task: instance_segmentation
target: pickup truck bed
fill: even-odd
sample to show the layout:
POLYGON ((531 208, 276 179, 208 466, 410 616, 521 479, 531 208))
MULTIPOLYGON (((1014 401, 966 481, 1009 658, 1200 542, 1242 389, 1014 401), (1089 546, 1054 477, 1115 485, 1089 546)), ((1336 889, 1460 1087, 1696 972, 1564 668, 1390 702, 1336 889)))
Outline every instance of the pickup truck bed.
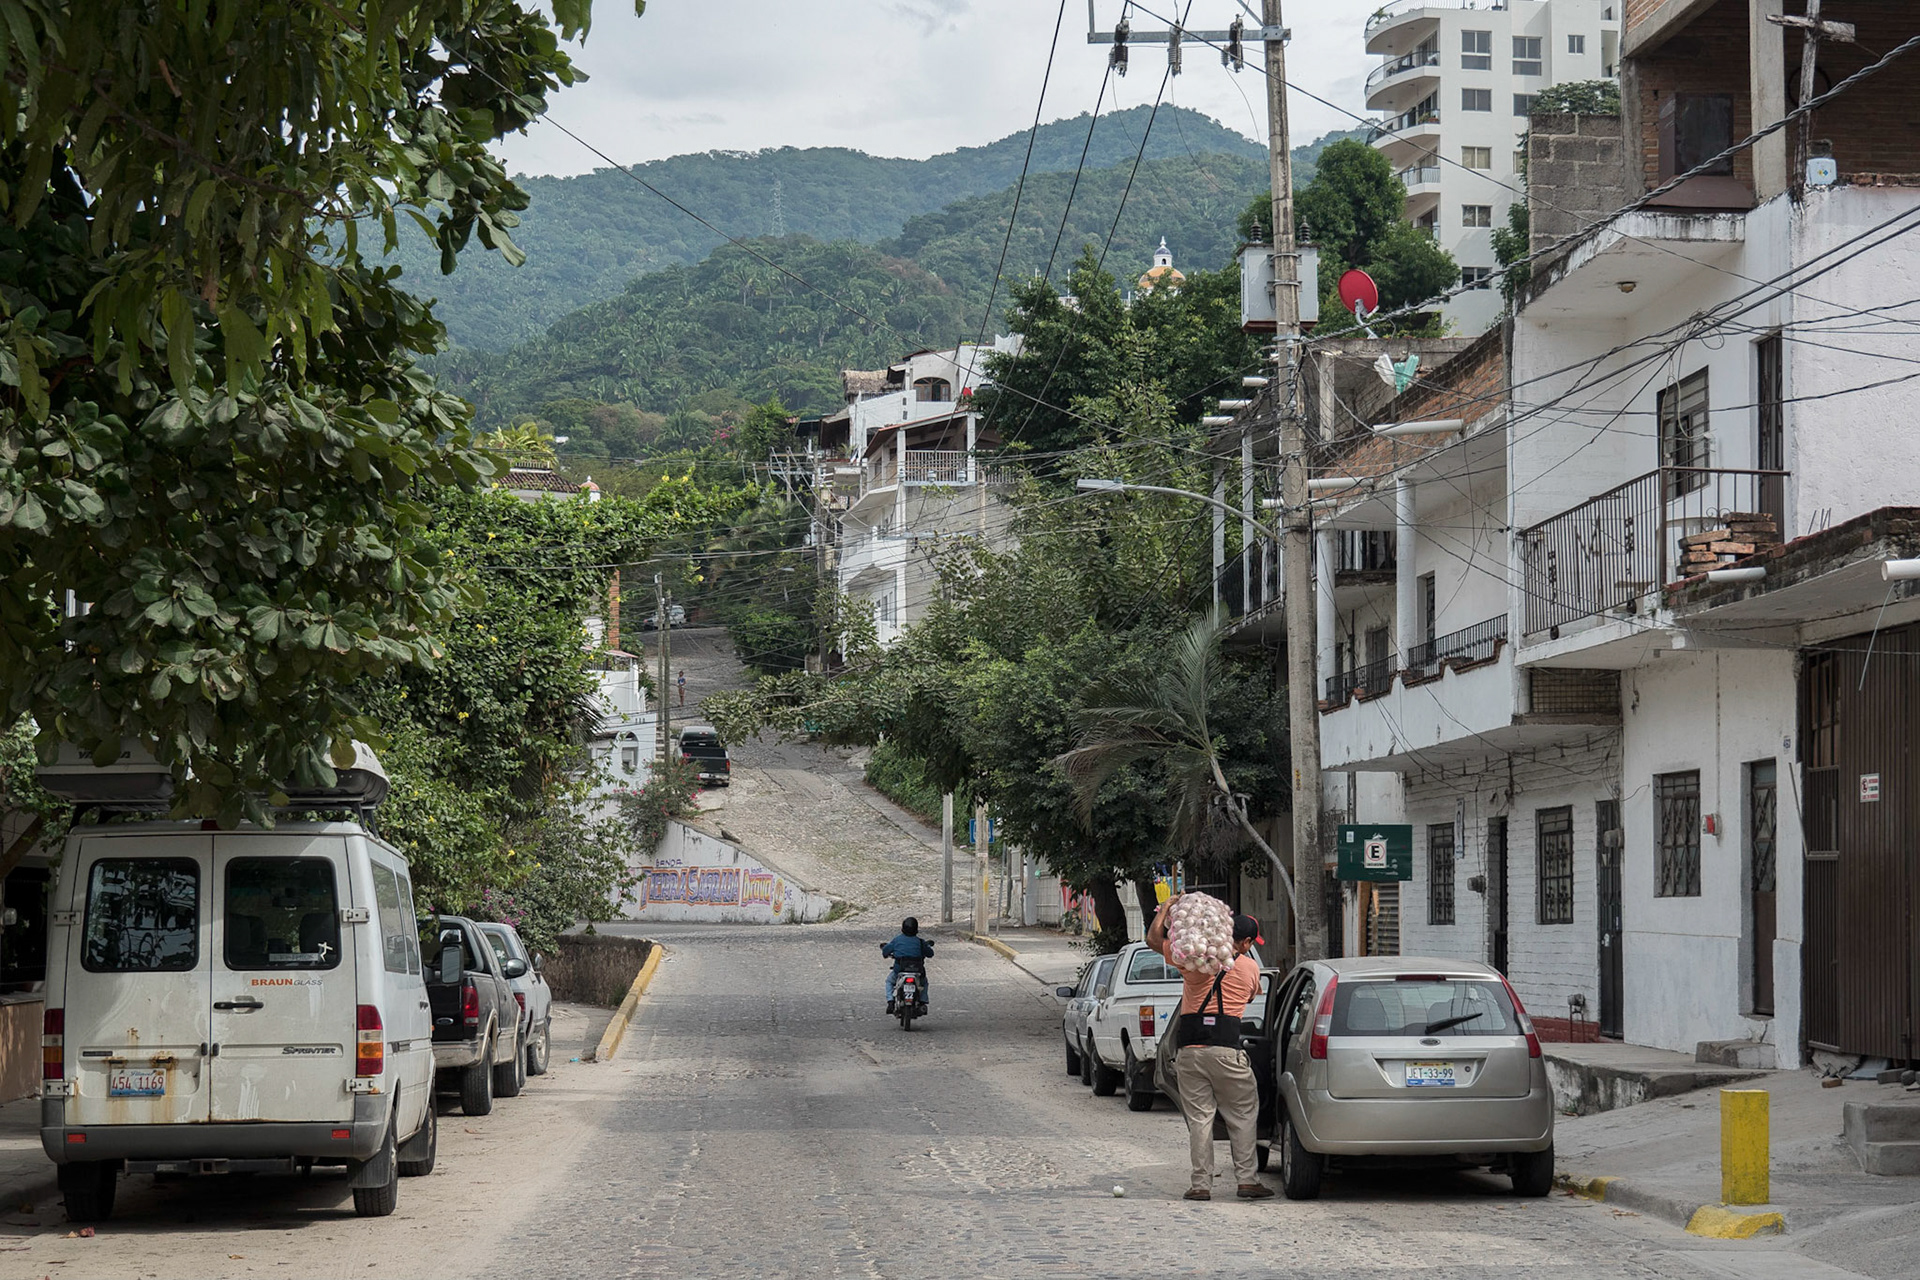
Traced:
POLYGON ((516 1096, 523 1081, 521 1011, 495 952, 472 919, 442 915, 422 928, 422 952, 428 970, 426 987, 433 1020, 433 1048, 436 1071, 443 1086, 458 1088, 467 1115, 483 1115, 491 1111, 494 1098, 516 1096), (442 956, 452 949, 459 950, 459 978, 450 982, 441 970, 442 956))

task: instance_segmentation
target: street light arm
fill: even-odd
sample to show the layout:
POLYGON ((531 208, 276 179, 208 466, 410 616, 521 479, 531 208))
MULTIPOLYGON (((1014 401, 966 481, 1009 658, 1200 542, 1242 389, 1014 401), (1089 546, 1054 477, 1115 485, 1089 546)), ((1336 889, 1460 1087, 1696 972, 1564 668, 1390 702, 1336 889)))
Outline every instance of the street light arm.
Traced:
POLYGON ((1215 507, 1252 526, 1263 536, 1277 542, 1282 541, 1282 535, 1272 527, 1247 515, 1238 508, 1206 494, 1177 488, 1106 480, 1084 478, 1076 482, 1076 487, 1083 492, 1112 492, 1135 491, 1186 497, 1201 501, 1215 507))

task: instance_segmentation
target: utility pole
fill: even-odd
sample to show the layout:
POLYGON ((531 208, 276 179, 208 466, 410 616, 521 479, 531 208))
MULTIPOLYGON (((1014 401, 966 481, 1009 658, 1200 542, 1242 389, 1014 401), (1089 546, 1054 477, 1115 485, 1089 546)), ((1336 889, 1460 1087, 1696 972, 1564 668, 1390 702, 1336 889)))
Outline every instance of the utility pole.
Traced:
MULTIPOLYGON (((1267 384, 1276 390, 1283 515, 1281 544, 1285 575, 1285 612, 1293 782, 1292 795, 1294 910, 1299 935, 1297 960, 1325 956, 1325 855, 1320 838, 1321 792, 1317 682, 1317 648, 1305 428, 1301 398, 1300 289, 1318 284, 1301 281, 1294 227, 1283 20, 1281 0, 1263 0, 1259 36, 1264 45, 1269 117, 1277 376, 1267 384)), ((1110 66, 1124 74, 1130 44, 1167 44, 1171 71, 1179 73, 1181 41, 1198 39, 1220 47, 1224 65, 1237 72, 1244 60, 1243 23, 1237 16, 1226 31, 1137 31, 1125 15, 1111 31, 1097 30, 1090 0, 1088 44, 1110 46, 1110 66)), ((1223 483, 1216 472, 1215 491, 1210 501, 1218 508, 1226 507, 1223 483)), ((1246 531, 1248 511, 1244 502, 1239 514, 1246 531)), ((1216 565, 1214 588, 1217 600, 1220 574, 1216 565)))
POLYGON ((662 574, 655 573, 656 597, 656 630, 659 640, 659 692, 657 701, 660 730, 659 753, 663 768, 670 758, 672 749, 671 722, 671 705, 669 695, 670 657, 670 620, 668 614, 669 594, 665 592, 662 574))
MULTIPOLYGON (((1822 39, 1843 43, 1855 43, 1856 29, 1853 23, 1823 19, 1822 0, 1805 0, 1805 15, 1767 15, 1766 20, 1784 28, 1801 30, 1804 36, 1799 84, 1799 106, 1804 106, 1817 95, 1816 78, 1818 47, 1822 39)), ((1803 167, 1811 155, 1812 115, 1810 111, 1799 122, 1800 162, 1803 167)))
POLYGON ((1320 741, 1317 700, 1316 604, 1312 576, 1312 541, 1304 417, 1301 411, 1300 300, 1299 257, 1295 243, 1282 0, 1263 0, 1262 19, 1267 74, 1278 378, 1280 409, 1279 435, 1282 489, 1289 715, 1293 772, 1291 801, 1298 943, 1296 961, 1323 957, 1326 951, 1324 861, 1321 839, 1320 741))
POLYGON ((952 923, 954 918, 953 895, 954 851, 954 797, 951 791, 943 793, 942 804, 942 850, 943 856, 941 889, 942 923, 952 923))

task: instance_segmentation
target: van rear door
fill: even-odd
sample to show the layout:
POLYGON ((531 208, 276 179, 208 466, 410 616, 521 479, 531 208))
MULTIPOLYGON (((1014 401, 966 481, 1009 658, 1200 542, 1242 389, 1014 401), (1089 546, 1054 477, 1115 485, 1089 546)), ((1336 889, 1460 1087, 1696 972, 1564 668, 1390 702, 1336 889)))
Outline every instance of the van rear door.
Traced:
POLYGON ((64 990, 64 1056, 75 1090, 68 1103, 66 1123, 73 1126, 202 1122, 208 1115, 207 1065, 211 958, 204 939, 210 910, 212 838, 184 833, 143 836, 83 837, 79 842, 70 903, 54 905, 77 912, 78 927, 67 930, 64 990))
POLYGON ((342 923, 341 910, 354 906, 343 835, 283 831, 213 836, 213 871, 217 894, 212 933, 212 1030, 219 1048, 212 1070, 211 1120, 216 1121, 348 1121, 353 1115, 347 1081, 354 1075, 357 1032, 356 957, 342 923))

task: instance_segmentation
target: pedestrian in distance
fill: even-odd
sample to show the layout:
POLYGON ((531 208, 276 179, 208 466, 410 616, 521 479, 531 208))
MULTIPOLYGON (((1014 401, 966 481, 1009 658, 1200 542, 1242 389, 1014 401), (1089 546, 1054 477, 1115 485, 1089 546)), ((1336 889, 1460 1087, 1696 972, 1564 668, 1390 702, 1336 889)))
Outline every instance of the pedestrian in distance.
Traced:
POLYGON ((1244 1199, 1268 1199, 1275 1193, 1257 1179, 1258 1086, 1247 1055, 1238 1042, 1245 1008, 1258 992, 1261 974, 1249 951, 1260 938, 1256 920, 1240 913, 1233 916, 1233 963, 1215 976, 1175 965, 1168 953, 1167 911, 1184 895, 1174 894, 1157 910, 1145 942, 1180 972, 1183 980, 1177 1059, 1178 1098, 1190 1132, 1191 1185, 1184 1199, 1210 1201, 1215 1162, 1214 1121, 1216 1113, 1225 1121, 1239 1196, 1244 1199))
POLYGON ((883 957, 891 959, 893 964, 886 981, 887 1014, 895 1013, 894 990, 901 973, 914 972, 921 975, 922 991, 925 991, 925 960, 933 955, 934 945, 932 941, 919 937, 919 924, 916 917, 907 917, 902 921, 901 932, 888 942, 881 945, 883 957))
POLYGON ((684 707, 685 703, 686 683, 686 676, 684 670, 678 673, 677 683, 678 693, 678 702, 679 706, 684 707))

